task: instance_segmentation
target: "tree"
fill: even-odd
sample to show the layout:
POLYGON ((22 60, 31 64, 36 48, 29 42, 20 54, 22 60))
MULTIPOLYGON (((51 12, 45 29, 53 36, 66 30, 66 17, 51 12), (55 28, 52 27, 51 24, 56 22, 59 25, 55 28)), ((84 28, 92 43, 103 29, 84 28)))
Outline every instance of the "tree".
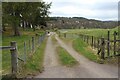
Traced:
POLYGON ((31 19, 30 19, 33 26, 33 30, 35 31, 35 26, 40 25, 47 26, 46 23, 47 18, 48 20, 48 16, 50 12, 49 13, 49 9, 51 5, 51 3, 49 4, 44 3, 46 2, 40 2, 38 3, 34 2, 34 6, 33 4, 31 7, 34 11, 29 12, 31 13, 31 19), (35 15, 34 16, 34 14, 35 14, 35 15))
MULTIPOLYGON (((11 24, 12 25, 14 32, 15 37, 16 36, 20 36, 19 28, 17 27, 20 25, 18 25, 20 21, 20 14, 21 8, 18 6, 20 6, 19 3, 13 2, 9 2, 11 3, 4 3, 2 4, 6 6, 3 6, 3 14, 8 16, 5 18, 8 18, 9 22, 8 20, 9 24, 11 24)), ((4 18, 3 17, 3 19, 4 19, 4 18)))
POLYGON ((28 24, 30 28, 31 24, 33 27, 34 32, 35 30, 35 26, 40 25, 45 25, 46 27, 46 21, 44 20, 48 20, 47 19, 49 12, 50 14, 49 9, 51 5, 51 3, 49 4, 45 4, 47 3, 40 1, 42 2, 3 2, 3 7, 2 5, 3 13, 3 22, 6 23, 11 24, 14 31, 14 35, 16 36, 20 36, 19 26, 21 22, 22 23, 25 25, 21 26, 24 28, 22 29, 27 28, 28 24))

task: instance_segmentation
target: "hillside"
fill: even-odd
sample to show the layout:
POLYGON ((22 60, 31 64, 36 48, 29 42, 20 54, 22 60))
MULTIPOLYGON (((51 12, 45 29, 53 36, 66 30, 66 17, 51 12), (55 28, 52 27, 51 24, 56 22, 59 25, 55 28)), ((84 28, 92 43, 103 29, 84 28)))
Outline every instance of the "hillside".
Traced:
POLYGON ((62 28, 67 29, 71 29, 72 27, 72 29, 87 28, 105 28, 103 29, 109 28, 113 28, 117 26, 117 21, 103 21, 91 19, 89 19, 81 17, 50 17, 49 21, 47 23, 48 27, 51 28, 57 28, 64 29, 62 28))

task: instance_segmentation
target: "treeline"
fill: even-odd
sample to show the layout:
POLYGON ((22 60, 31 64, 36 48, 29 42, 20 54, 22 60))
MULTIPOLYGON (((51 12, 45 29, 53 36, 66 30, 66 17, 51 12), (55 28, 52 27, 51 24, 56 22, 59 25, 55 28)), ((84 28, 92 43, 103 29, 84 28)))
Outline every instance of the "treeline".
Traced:
POLYGON ((50 14, 49 10, 51 5, 51 3, 46 3, 42 1, 38 2, 2 2, 2 12, 3 10, 2 17, 2 28, 4 32, 6 29, 6 25, 9 25, 9 27, 12 27, 14 31, 14 35, 16 36, 20 36, 19 26, 20 27, 24 28, 23 29, 23 30, 27 28, 31 28, 35 31, 37 27, 37 26, 44 25, 42 26, 47 26, 46 23, 46 22, 48 18, 49 12, 50 14))
POLYGON ((91 19, 89 19, 82 17, 51 17, 50 19, 52 20, 48 22, 49 26, 53 27, 57 28, 56 27, 61 29, 65 28, 63 29, 78 29, 85 28, 83 29, 90 28, 102 28, 106 29, 109 28, 113 28, 117 26, 118 24, 118 22, 116 21, 103 21, 91 19))

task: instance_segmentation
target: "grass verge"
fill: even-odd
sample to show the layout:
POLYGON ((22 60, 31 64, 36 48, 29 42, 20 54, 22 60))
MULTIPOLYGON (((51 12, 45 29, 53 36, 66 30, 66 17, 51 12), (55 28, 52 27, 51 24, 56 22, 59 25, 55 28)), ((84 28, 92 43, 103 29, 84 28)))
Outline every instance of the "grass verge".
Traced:
POLYGON ((99 62, 99 59, 97 55, 94 55, 96 54, 92 52, 92 48, 91 50, 88 45, 83 41, 79 38, 78 38, 74 40, 73 43, 73 48, 78 52, 85 56, 87 58, 95 62, 99 62))
MULTIPOLYGON (((29 30, 23 30, 25 31, 21 30, 21 36, 13 36, 12 34, 12 30, 10 29, 9 31, 9 29, 3 33, 2 36, 2 43, 0 45, 5 46, 9 46, 11 41, 16 41, 17 42, 18 52, 18 57, 22 59, 24 59, 24 40, 26 43, 26 48, 27 56, 30 55, 29 43, 29 39, 32 43, 32 37, 35 37, 35 41, 36 39, 35 43, 36 45, 37 44, 38 36, 36 36, 36 34, 40 34, 40 35, 44 33, 44 32, 40 30, 34 31, 27 29, 29 30)), ((11 57, 10 50, 2 50, 2 68, 1 72, 2 70, 2 75, 9 74, 11 73, 11 57)), ((34 46, 36 47, 37 45, 34 46)))
POLYGON ((46 41, 47 39, 44 40, 43 43, 40 45, 40 47, 38 47, 38 49, 35 51, 35 53, 32 55, 32 57, 28 59, 27 63, 23 66, 23 69, 22 72, 20 72, 20 74, 18 75, 18 77, 23 77, 23 76, 33 76, 39 73, 41 73, 44 70, 44 67, 43 67, 43 60, 44 60, 44 51, 45 51, 45 47, 46 47, 46 41), (21 73, 23 73, 21 74, 21 73))
POLYGON ((67 51, 63 48, 59 46, 57 48, 57 52, 59 56, 59 58, 62 64, 66 66, 71 67, 77 64, 78 63, 67 51))

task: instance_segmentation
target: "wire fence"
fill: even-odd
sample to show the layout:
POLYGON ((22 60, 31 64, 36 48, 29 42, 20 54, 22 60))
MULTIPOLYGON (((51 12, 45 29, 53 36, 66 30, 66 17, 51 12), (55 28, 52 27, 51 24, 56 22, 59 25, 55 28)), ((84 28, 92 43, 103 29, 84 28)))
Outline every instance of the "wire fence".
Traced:
MULTIPOLYGON (((45 33, 41 35, 37 35, 28 40, 24 41, 23 41, 21 45, 17 45, 17 42, 16 41, 12 41, 10 42, 10 46, 2 46, 1 45, 0 50, 4 51, 2 50, 10 50, 11 56, 11 61, 10 59, 11 63, 11 71, 9 71, 13 73, 11 74, 16 76, 17 72, 21 70, 23 68, 20 66, 24 65, 22 63, 26 64, 27 61, 34 53, 41 44, 45 38, 46 34, 47 33, 45 33)), ((8 62, 9 64, 9 61, 8 62)))

